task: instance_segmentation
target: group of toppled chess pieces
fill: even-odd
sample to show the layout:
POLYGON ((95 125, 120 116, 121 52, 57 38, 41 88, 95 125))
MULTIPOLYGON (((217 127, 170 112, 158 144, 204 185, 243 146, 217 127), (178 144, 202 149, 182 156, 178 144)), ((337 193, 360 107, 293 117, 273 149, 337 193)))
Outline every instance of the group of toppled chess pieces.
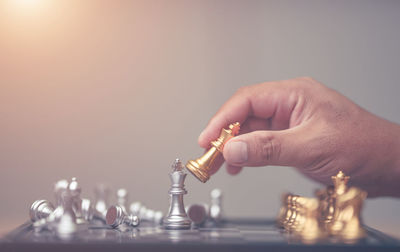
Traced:
POLYGON ((75 177, 69 182, 66 180, 61 180, 55 183, 54 189, 56 201, 56 208, 49 200, 37 200, 31 205, 29 213, 35 232, 49 231, 54 232, 59 238, 69 238, 80 231, 87 229, 94 224, 107 225, 113 228, 125 229, 139 226, 142 221, 155 226, 160 226, 166 229, 188 229, 194 226, 199 226, 203 225, 207 222, 217 223, 221 220, 222 208, 222 192, 218 188, 211 191, 211 204, 194 204, 184 207, 183 197, 187 192, 184 187, 184 182, 187 174, 180 160, 177 158, 172 166, 172 172, 170 173, 171 187, 169 191, 170 199, 170 205, 168 213, 165 217, 161 211, 155 211, 146 207, 139 202, 128 203, 128 194, 127 190, 122 188, 117 191, 117 203, 109 206, 110 189, 102 185, 96 187, 95 194, 95 204, 90 200, 85 198, 81 198, 81 189, 75 177))
POLYGON ((309 243, 322 242, 328 240, 349 243, 354 243, 365 237, 366 234, 362 224, 361 213, 363 203, 368 194, 364 191, 355 187, 348 187, 347 183, 350 177, 345 175, 341 170, 336 176, 332 176, 333 186, 329 186, 325 189, 317 190, 315 194, 317 198, 308 198, 292 194, 285 194, 282 198, 282 206, 277 219, 277 223, 279 227, 283 228, 285 232, 300 240, 305 243, 309 243))

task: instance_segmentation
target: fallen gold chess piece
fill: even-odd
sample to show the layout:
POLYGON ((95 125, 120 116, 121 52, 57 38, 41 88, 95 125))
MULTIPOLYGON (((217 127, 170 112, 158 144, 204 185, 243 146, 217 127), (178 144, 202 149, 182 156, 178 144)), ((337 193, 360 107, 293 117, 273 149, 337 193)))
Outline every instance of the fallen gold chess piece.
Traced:
POLYGON ((332 176, 333 186, 329 186, 325 189, 316 191, 316 198, 308 198, 287 193, 282 196, 282 206, 278 215, 277 221, 277 225, 285 230, 285 232, 305 243, 314 243, 329 238, 335 241, 347 243, 354 243, 365 237, 365 231, 362 225, 361 215, 362 205, 367 195, 365 191, 355 187, 347 187, 347 183, 349 179, 341 170, 336 176, 332 176))

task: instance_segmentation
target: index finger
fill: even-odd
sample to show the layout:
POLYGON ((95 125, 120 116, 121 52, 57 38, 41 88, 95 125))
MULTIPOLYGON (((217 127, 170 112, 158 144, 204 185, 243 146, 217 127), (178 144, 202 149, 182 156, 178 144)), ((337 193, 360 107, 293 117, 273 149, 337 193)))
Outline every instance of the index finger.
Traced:
POLYGON ((240 88, 219 110, 211 119, 206 127, 200 135, 198 139, 199 145, 204 148, 208 148, 211 141, 212 141, 218 138, 222 128, 227 127, 230 123, 238 122, 242 124, 251 116, 267 119, 274 115, 279 100, 278 97, 283 92, 275 87, 284 83, 264 83, 240 88))

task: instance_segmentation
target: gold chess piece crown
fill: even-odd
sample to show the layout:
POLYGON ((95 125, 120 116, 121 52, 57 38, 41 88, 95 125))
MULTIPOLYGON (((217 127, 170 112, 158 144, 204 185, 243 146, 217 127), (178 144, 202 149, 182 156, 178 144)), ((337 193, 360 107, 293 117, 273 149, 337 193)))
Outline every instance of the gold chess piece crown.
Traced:
POLYGON ((228 129, 222 129, 219 138, 216 140, 211 142, 211 147, 204 155, 199 158, 195 160, 191 160, 186 164, 186 168, 199 180, 204 183, 210 178, 210 170, 212 165, 217 157, 222 153, 224 145, 228 140, 237 135, 240 129, 240 122, 235 122, 237 123, 230 124, 228 129))
POLYGON ((336 194, 341 195, 347 190, 347 183, 350 178, 350 177, 345 175, 342 171, 339 171, 337 175, 331 177, 332 181, 334 185, 335 191, 336 194))

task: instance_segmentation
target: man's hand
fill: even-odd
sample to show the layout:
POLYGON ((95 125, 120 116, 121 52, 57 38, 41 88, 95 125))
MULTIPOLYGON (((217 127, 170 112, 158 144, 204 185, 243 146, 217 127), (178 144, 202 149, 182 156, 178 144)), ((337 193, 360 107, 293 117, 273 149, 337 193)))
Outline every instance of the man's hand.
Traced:
MULTIPOLYGON (((208 148, 211 141, 218 137, 222 128, 237 120, 242 125, 240 135, 235 137, 226 143, 223 154, 229 174, 238 174, 244 166, 264 166, 268 165, 293 166, 309 177, 326 184, 332 183, 330 177, 341 170, 350 175, 352 183, 368 191, 370 196, 400 196, 400 126, 375 116, 358 106, 342 95, 324 86, 311 78, 298 78, 296 79, 265 83, 241 88, 225 103, 211 120, 199 137, 199 143, 201 147, 208 148)), ((217 171, 224 161, 220 159, 213 168, 213 172, 217 171)))

